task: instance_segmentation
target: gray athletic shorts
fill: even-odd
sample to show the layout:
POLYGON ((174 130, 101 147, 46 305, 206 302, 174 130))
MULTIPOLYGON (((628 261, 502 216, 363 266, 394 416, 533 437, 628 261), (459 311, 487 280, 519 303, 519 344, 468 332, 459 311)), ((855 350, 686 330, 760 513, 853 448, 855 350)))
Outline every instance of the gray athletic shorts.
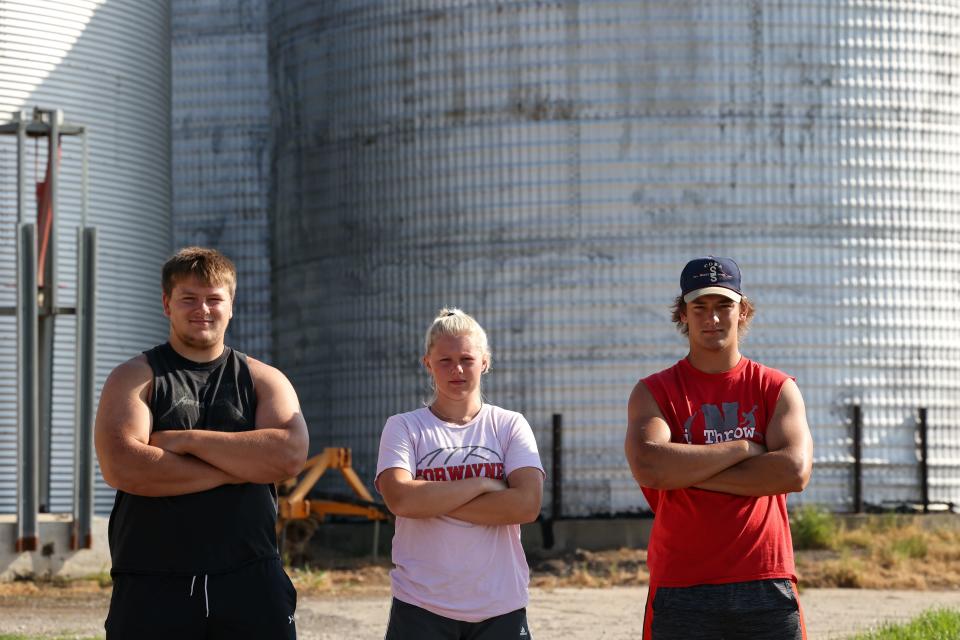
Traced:
POLYGON ((793 582, 787 578, 712 585, 699 585, 688 587, 660 587, 656 589, 648 615, 652 615, 652 640, 805 640, 806 636, 797 595, 793 582))

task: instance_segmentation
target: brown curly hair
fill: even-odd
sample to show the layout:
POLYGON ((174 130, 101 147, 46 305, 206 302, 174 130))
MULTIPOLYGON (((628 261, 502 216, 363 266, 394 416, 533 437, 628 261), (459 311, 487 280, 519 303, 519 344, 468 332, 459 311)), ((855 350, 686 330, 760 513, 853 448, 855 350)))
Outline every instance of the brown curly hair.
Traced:
MULTIPOLYGON (((681 294, 675 299, 671 309, 672 314, 671 319, 682 334, 686 336, 689 332, 687 324, 681 321, 681 314, 686 312, 686 303, 681 294)), ((738 336, 742 337, 746 335, 749 329, 749 325, 756 311, 754 304, 749 300, 747 296, 743 295, 740 302, 741 308, 745 315, 745 319, 739 323, 738 332, 738 336)))

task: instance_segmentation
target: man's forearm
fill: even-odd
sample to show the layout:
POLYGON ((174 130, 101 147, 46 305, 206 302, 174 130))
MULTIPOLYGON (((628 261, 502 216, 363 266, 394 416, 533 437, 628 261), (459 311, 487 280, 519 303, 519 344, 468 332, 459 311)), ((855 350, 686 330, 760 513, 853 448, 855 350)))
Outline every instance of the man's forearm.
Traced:
POLYGON ((674 443, 643 443, 635 446, 628 456, 628 460, 635 479, 641 486, 664 490, 690 487, 702 482, 758 453, 761 449, 760 445, 743 440, 739 440, 707 445, 697 445, 674 443))
POLYGON ((781 449, 745 460, 695 485, 696 488, 745 496, 767 496, 802 491, 809 477, 809 472, 803 471, 806 467, 802 452, 789 449, 781 449))
POLYGON ((182 455, 166 451, 160 448, 137 442, 130 445, 121 453, 117 453, 108 460, 101 460, 103 475, 108 484, 114 488, 131 494, 152 497, 167 497, 200 492, 223 485, 238 483, 239 479, 214 466, 188 455, 182 455))
POLYGON ((253 483, 271 483, 281 481, 294 476, 302 470, 306 447, 292 438, 288 429, 265 428, 241 432, 226 432, 196 429, 192 430, 160 432, 151 438, 151 443, 175 453, 191 455, 231 476, 253 483))

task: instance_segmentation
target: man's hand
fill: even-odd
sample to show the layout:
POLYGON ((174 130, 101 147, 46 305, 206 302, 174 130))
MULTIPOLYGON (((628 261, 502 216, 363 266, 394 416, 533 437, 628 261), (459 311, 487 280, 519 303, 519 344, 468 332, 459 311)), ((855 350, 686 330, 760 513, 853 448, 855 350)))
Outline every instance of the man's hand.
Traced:
POLYGON ((752 440, 748 440, 748 449, 749 457, 753 457, 767 453, 767 448, 764 444, 758 443, 752 440))
POLYGON ((183 442, 178 436, 183 431, 169 430, 164 431, 155 431, 150 434, 149 445, 163 449, 169 452, 182 455, 187 454, 186 448, 183 442))

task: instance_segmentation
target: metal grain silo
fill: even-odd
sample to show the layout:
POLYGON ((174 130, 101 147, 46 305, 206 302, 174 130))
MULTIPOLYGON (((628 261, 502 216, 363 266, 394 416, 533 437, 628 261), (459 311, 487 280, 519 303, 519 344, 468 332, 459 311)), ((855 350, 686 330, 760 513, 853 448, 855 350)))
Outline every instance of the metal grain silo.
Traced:
MULTIPOLYGON (((29 115, 34 106, 63 110, 66 121, 86 126, 89 196, 81 202, 82 148, 69 138, 63 138, 60 168, 57 248, 61 305, 70 307, 75 299, 76 228, 83 223, 98 227, 99 257, 97 359, 97 390, 112 367, 163 339, 166 333, 159 297, 159 268, 170 252, 169 107, 169 38, 167 2, 138 2, 134 0, 0 0, 0 121, 5 122, 21 111, 29 115)), ((54 352, 54 390, 49 511, 71 511, 72 483, 74 424, 74 322, 71 316, 57 316, 54 352)), ((13 317, 0 317, 0 450, 0 513, 13 512, 16 492, 16 326, 13 317)), ((0 151, 0 306, 11 306, 15 300, 16 144, 6 135, 0 151)), ((47 155, 45 146, 28 141, 26 222, 33 222, 37 209, 32 184, 42 179, 47 155)), ((99 513, 109 512, 113 493, 98 477, 94 508, 99 513)))
POLYGON ((425 389, 418 363, 420 334, 441 304, 457 304, 475 315, 490 332, 495 362, 485 390, 490 401, 525 413, 548 452, 551 414, 564 416, 563 491, 565 516, 630 511, 646 507, 623 461, 626 398, 637 379, 684 356, 684 342, 669 323, 668 307, 678 292, 679 270, 688 259, 709 253, 737 257, 759 311, 743 353, 794 375, 804 393, 817 450, 813 483, 799 499, 846 509, 852 506, 851 406, 863 407, 864 501, 916 501, 920 495, 915 428, 917 407, 928 407, 931 433, 930 499, 960 504, 960 335, 953 320, 960 288, 960 15, 956 3, 696 1, 662 2, 313 2, 284 0, 270 9, 276 146, 275 351, 278 364, 296 379, 316 445, 350 444, 365 477, 371 479, 379 430, 387 414, 415 408, 425 389))
POLYGON ((191 0, 171 0, 172 95, 173 223, 175 246, 198 245, 215 247, 231 257, 237 266, 239 283, 234 316, 227 338, 229 344, 260 359, 271 362, 270 227, 267 207, 270 172, 270 85, 267 70, 267 0, 247 0, 229 3, 191 0))

